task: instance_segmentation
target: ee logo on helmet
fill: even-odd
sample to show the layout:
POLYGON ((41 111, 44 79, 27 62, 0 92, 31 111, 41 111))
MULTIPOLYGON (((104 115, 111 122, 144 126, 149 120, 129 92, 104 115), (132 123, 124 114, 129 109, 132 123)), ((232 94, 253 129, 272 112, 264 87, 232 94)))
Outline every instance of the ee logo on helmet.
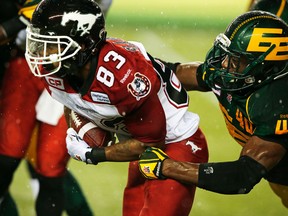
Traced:
POLYGON ((288 60, 288 37, 270 37, 264 36, 262 35, 269 34, 278 34, 281 36, 283 29, 279 28, 254 28, 250 41, 247 48, 247 51, 251 52, 265 52, 269 49, 271 45, 275 44, 277 46, 266 56, 265 60, 272 61, 274 60, 279 61, 284 60, 288 60), (285 44, 286 45, 281 45, 281 44, 285 44), (269 45, 264 45, 267 44, 269 45))

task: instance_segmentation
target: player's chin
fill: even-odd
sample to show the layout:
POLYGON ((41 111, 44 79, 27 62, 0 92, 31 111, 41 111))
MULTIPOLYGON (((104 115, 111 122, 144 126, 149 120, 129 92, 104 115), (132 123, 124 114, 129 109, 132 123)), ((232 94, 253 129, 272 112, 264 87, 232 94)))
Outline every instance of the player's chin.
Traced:
POLYGON ((48 72, 52 72, 57 69, 55 68, 58 68, 59 64, 59 63, 54 62, 56 63, 47 64, 43 64, 43 69, 47 71, 48 72))

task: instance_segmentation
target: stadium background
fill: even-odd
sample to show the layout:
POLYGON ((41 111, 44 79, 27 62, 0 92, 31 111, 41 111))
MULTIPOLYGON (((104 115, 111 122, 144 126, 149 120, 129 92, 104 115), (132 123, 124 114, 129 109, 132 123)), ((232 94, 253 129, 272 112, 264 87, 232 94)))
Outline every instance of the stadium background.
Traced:
MULTIPOLYGON (((179 1, 165 0, 151 0, 139 1, 123 0, 119 1, 114 0, 106 21, 109 36, 142 42, 148 51, 153 55, 167 60, 184 62, 204 59, 206 51, 210 48, 216 35, 224 31, 226 26, 238 15, 247 10, 250 0, 233 1, 223 0, 205 0, 199 1, 183 0, 179 1)), ((127 173, 127 163, 103 163, 96 166, 92 166, 70 160, 69 167, 78 180, 93 210, 97 216, 121 216, 122 192, 125 186, 127 173)), ((250 216, 275 216, 286 215, 287 211, 270 189, 267 182, 263 180, 247 195, 221 195, 198 189, 196 195, 193 208, 190 215, 203 216, 240 216, 245 215, 250 216)), ((189 109, 199 114, 201 118, 201 128, 206 134, 208 141, 210 153, 210 161, 236 160, 241 148, 230 137, 227 132, 215 98, 209 93, 194 93, 190 93, 190 105, 189 109)), ((23 162, 15 175, 11 190, 18 205, 21 216, 34 216, 34 204, 26 170, 23 162)))

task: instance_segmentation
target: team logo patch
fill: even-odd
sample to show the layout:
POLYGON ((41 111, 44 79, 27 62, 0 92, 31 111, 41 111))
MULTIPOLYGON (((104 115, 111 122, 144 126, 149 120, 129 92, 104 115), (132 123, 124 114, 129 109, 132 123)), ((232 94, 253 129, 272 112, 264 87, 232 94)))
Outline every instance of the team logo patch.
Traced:
POLYGON ((65 11, 62 17, 61 25, 64 26, 70 21, 77 21, 77 30, 75 31, 81 31, 83 32, 79 35, 82 36, 85 34, 89 34, 91 29, 97 18, 99 18, 102 14, 103 13, 99 13, 95 15, 93 14, 82 14, 78 11, 73 11, 75 12, 68 12, 67 14, 65 11))
POLYGON ((58 89, 63 90, 65 89, 64 84, 64 83, 63 79, 52 77, 46 76, 48 77, 45 77, 46 80, 48 84, 49 85, 58 89))
POLYGON ((134 76, 134 80, 130 83, 127 86, 128 90, 138 101, 142 98, 148 95, 151 89, 151 84, 149 79, 144 75, 137 72, 134 76))
POLYGON ((199 150, 201 150, 203 149, 197 146, 197 145, 190 141, 189 140, 186 144, 186 145, 190 145, 191 147, 192 152, 195 153, 199 150))
POLYGON ((142 169, 144 173, 149 174, 151 173, 150 167, 148 166, 144 166, 142 169))

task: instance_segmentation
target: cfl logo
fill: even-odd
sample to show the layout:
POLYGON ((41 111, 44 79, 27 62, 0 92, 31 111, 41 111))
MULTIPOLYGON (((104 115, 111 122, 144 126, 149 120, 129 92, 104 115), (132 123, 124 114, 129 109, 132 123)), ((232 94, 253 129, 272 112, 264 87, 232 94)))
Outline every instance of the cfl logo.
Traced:
POLYGON ((52 77, 45 77, 46 81, 47 81, 48 85, 52 86, 58 89, 64 90, 65 89, 63 79, 52 77))

